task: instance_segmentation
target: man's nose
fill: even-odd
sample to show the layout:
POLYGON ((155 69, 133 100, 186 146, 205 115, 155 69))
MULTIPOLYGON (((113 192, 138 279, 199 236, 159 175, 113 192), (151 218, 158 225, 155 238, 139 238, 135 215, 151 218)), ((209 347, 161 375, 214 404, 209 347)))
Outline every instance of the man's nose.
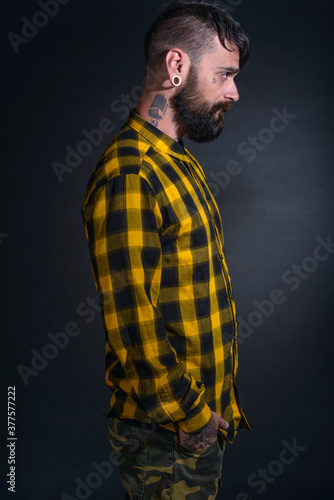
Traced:
POLYGON ((224 94, 224 99, 229 101, 232 102, 237 102, 239 99, 239 93, 236 85, 234 81, 233 80, 230 82, 228 82, 228 84, 225 89, 224 94))

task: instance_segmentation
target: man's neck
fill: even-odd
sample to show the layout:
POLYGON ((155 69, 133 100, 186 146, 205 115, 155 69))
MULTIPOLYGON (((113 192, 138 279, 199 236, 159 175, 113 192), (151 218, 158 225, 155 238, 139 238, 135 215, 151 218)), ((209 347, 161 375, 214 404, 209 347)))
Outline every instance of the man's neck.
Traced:
POLYGON ((168 91, 161 90, 163 91, 148 92, 145 90, 137 106, 136 111, 140 116, 164 133, 175 140, 180 140, 184 134, 180 129, 180 127, 175 123, 173 110, 170 104, 170 96, 168 91))

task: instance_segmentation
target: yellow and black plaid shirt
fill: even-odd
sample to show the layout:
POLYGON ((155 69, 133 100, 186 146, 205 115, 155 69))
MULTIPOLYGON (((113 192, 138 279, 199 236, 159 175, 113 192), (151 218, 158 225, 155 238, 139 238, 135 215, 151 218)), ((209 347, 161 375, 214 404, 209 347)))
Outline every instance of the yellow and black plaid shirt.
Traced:
POLYGON ((95 283, 103 304, 103 320, 106 333, 106 383, 112 390, 109 416, 140 421, 149 419, 168 429, 176 431, 179 425, 186 433, 197 433, 211 421, 211 408, 231 424, 224 436, 232 443, 238 427, 248 427, 241 410, 236 391, 235 378, 237 369, 236 314, 225 257, 221 221, 217 205, 209 189, 202 169, 193 156, 178 143, 131 111, 128 122, 114 139, 96 167, 87 188, 82 210, 95 283))

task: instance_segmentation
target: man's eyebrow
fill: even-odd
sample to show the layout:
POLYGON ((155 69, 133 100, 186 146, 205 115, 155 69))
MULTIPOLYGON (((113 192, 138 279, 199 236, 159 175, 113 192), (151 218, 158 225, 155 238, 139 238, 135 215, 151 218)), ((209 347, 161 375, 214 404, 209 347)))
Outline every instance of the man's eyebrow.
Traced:
POLYGON ((215 68, 219 71, 223 71, 231 73, 238 73, 240 72, 240 68, 232 67, 217 67, 219 68, 215 68))

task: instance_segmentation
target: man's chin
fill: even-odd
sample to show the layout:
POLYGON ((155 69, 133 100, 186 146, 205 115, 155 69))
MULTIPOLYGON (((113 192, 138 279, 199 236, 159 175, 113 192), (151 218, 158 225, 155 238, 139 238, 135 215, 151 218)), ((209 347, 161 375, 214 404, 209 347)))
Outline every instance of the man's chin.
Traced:
POLYGON ((189 131, 187 134, 189 139, 196 143, 208 143, 214 141, 219 138, 219 137, 222 133, 224 129, 222 126, 219 130, 214 133, 210 134, 206 133, 200 136, 197 132, 196 134, 191 134, 189 131))
POLYGON ((216 111, 215 116, 215 120, 217 124, 220 123, 222 123, 224 127, 225 125, 225 112, 222 110, 220 109, 216 111))

